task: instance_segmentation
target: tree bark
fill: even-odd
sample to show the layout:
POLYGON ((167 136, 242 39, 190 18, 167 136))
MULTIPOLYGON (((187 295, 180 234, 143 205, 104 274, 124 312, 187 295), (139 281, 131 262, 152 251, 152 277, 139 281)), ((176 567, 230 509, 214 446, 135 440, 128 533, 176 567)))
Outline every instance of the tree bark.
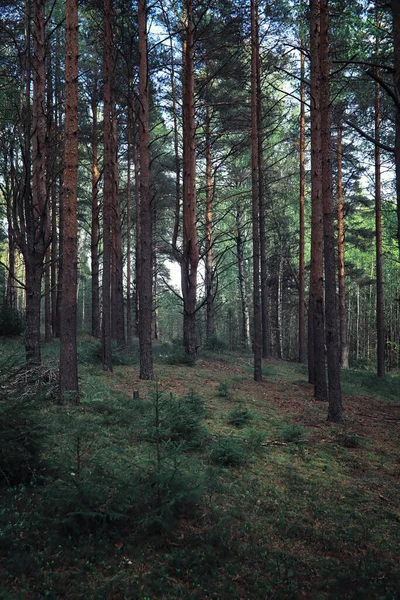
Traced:
POLYGON ((140 378, 146 380, 153 379, 152 332, 152 319, 153 297, 152 289, 153 275, 152 249, 153 245, 152 236, 153 229, 150 190, 150 161, 149 146, 150 142, 149 121, 149 94, 147 40, 147 11, 146 0, 138 0, 139 63, 139 102, 140 152, 140 267, 137 290, 139 295, 139 335, 140 357, 140 378))
POLYGON ((114 65, 113 54, 112 23, 112 0, 104 0, 104 15, 103 28, 104 42, 103 77, 103 103, 104 117, 103 121, 104 143, 103 206, 103 264, 102 287, 102 365, 104 371, 112 371, 111 321, 111 272, 112 250, 112 200, 114 171, 113 166, 112 143, 112 121, 111 117, 112 87, 112 77, 114 65))
POLYGON ((344 210, 342 164, 342 146, 343 124, 343 115, 341 110, 338 120, 337 126, 338 130, 337 135, 337 200, 338 230, 338 273, 339 295, 339 318, 340 340, 340 345, 341 367, 347 369, 349 368, 349 347, 347 333, 346 293, 345 276, 345 243, 344 220, 344 210))
POLYGON ((113 251, 113 271, 112 290, 115 294, 115 313, 113 310, 113 316, 115 316, 115 337, 118 349, 122 349, 126 346, 123 292, 123 264, 122 241, 121 222, 120 205, 118 191, 118 162, 117 139, 117 122, 115 101, 113 97, 111 114, 112 118, 112 156, 113 168, 112 217, 113 251))
POLYGON ((65 140, 63 200, 62 204, 63 218, 62 236, 63 240, 63 267, 61 272, 62 282, 62 292, 60 312, 60 402, 77 404, 79 400, 76 333, 77 325, 77 262, 78 258, 77 245, 77 182, 78 160, 78 5, 77 0, 66 0, 66 50, 65 73, 65 140))
MULTIPOLYGON (((375 214, 376 270, 376 321, 377 343, 377 373, 378 377, 383 377, 385 373, 385 351, 384 328, 384 307, 383 284, 382 242, 382 213, 381 190, 381 152, 380 148, 376 143, 375 148, 375 214)), ((374 117, 375 125, 375 138, 379 143, 380 137, 380 123, 381 117, 380 112, 380 88, 379 83, 375 82, 375 113, 374 117)), ((376 8, 376 19, 377 25, 379 25, 378 12, 376 8)), ((376 49, 378 52, 378 40, 376 40, 376 49)))
POLYGON ((94 337, 100 338, 100 294, 99 271, 99 242, 100 238, 99 215, 99 202, 98 195, 100 174, 98 160, 98 139, 99 135, 98 126, 98 77, 96 72, 94 78, 94 83, 92 91, 91 107, 92 117, 91 146, 92 161, 91 166, 91 332, 94 337))
POLYGON ((321 81, 320 88, 321 110, 321 136, 323 217, 325 277, 325 312, 328 384, 328 421, 342 423, 343 419, 343 413, 341 393, 340 364, 337 305, 335 241, 334 230, 334 211, 332 187, 331 138, 330 99, 329 33, 329 0, 320 0, 320 22, 321 26, 320 35, 320 63, 321 81))
POLYGON ((236 211, 236 244, 238 267, 238 277, 240 298, 241 324, 241 344, 244 349, 247 349, 249 344, 249 314, 247 303, 247 298, 246 283, 244 263, 244 241, 242 231, 242 209, 240 208, 240 204, 238 201, 236 211))
POLYGON ((394 58, 394 86, 396 98, 397 99, 396 106, 395 137, 395 170, 396 174, 395 179, 397 210, 397 235, 399 250, 400 254, 400 0, 391 0, 391 6, 393 22, 393 36, 394 58))
POLYGON ((207 103, 206 110, 205 128, 206 146, 206 201, 205 224, 205 281, 206 303, 206 336, 208 340, 215 332, 214 306, 213 287, 213 188, 212 171, 211 148, 210 117, 210 109, 207 103))
POLYGON ((320 46, 320 0, 310 0, 310 56, 311 128, 311 192, 312 206, 310 294, 310 315, 312 315, 312 338, 311 351, 314 355, 312 360, 314 366, 313 379, 316 400, 327 401, 327 392, 325 366, 323 274, 323 217, 322 194, 321 129, 320 82, 320 64, 319 60, 320 46))
POLYGON ((262 319, 260 285, 260 234, 259 193, 260 175, 259 171, 258 120, 257 83, 257 73, 259 46, 258 29, 258 4, 257 0, 251 0, 251 119, 251 154, 252 176, 252 222, 253 244, 253 339, 254 365, 254 381, 262 381, 262 370, 261 366, 262 352, 262 319))
POLYGON ((185 0, 186 17, 184 24, 183 67, 183 99, 182 107, 183 129, 183 240, 181 267, 181 278, 184 307, 183 333, 184 339, 184 348, 187 355, 195 357, 197 353, 196 314, 197 292, 197 274, 199 259, 199 255, 196 222, 196 166, 195 145, 194 72, 194 29, 192 0, 185 0))
POLYGON ((305 53, 303 49, 304 44, 304 40, 302 37, 301 42, 300 61, 301 59, 300 72, 301 81, 300 94, 299 152, 300 173, 299 174, 300 183, 299 196, 299 278, 298 321, 298 359, 300 363, 305 362, 305 309, 304 305, 305 289, 305 85, 304 81, 305 77, 305 53))

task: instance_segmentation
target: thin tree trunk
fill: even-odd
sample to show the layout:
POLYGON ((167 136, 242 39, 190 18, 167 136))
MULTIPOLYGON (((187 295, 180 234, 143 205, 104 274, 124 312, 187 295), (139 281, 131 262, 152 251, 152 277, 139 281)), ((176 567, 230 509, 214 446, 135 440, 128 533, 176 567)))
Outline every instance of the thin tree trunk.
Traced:
POLYGON ((251 0, 251 118, 251 153, 252 157, 251 161, 252 169, 252 221, 253 243, 253 341, 254 363, 254 381, 262 381, 262 369, 261 365, 262 357, 262 319, 260 285, 260 230, 259 199, 259 184, 258 133, 257 86, 257 71, 259 46, 258 31, 258 4, 257 0, 251 0))
POLYGON ((322 171, 323 222, 324 236, 325 290, 325 313, 328 383, 328 421, 341 423, 343 419, 340 372, 340 356, 338 326, 336 279, 336 268, 334 222, 334 210, 332 186, 331 141, 330 94, 329 36, 329 0, 320 0, 321 15, 320 20, 321 25, 320 40, 320 60, 321 82, 320 88, 321 108, 321 137, 322 171))
POLYGON ((205 281, 206 303, 206 336, 208 340, 215 333, 214 307, 213 286, 213 192, 211 149, 210 116, 210 111, 208 103, 206 107, 205 132, 206 142, 206 202, 205 225, 205 281))
POLYGON ((300 69, 301 84, 300 91, 300 118, 299 145, 300 179, 299 202, 299 289, 298 312, 298 359, 301 363, 305 362, 305 308, 304 304, 305 290, 305 85, 304 81, 305 75, 305 53, 303 49, 305 39, 301 38, 301 49, 300 58, 301 62, 300 69))
POLYGON ((113 192, 112 197, 113 209, 112 213, 113 219, 112 229, 113 235, 113 251, 114 279, 112 285, 113 290, 115 290, 115 330, 118 349, 122 349, 126 346, 124 311, 123 288, 123 264, 122 241, 121 222, 120 205, 118 191, 118 163, 117 140, 117 122, 115 101, 113 99, 112 106, 112 145, 113 167, 113 192))
POLYGON ((111 110, 112 94, 113 52, 112 25, 112 0, 104 0, 104 18, 103 25, 104 45, 103 86, 104 104, 103 108, 104 114, 103 122, 104 136, 103 213, 103 264, 102 287, 102 366, 104 371, 112 371, 111 319, 111 272, 112 250, 112 205, 113 183, 114 174, 112 148, 112 127, 111 110))
POLYGON ((190 356, 196 356, 197 350, 196 317, 197 289, 197 275, 199 256, 196 222, 196 167, 195 144, 194 77, 194 28, 192 0, 185 0, 186 18, 184 25, 183 66, 183 102, 182 107, 183 129, 183 241, 181 269, 182 291, 184 302, 184 311, 183 332, 185 353, 190 356))
POLYGON ((310 16, 311 100, 311 172, 312 221, 311 236, 311 264, 310 285, 311 295, 310 310, 313 320, 312 324, 313 340, 312 346, 314 369, 313 377, 316 400, 327 401, 327 392, 325 366, 323 272, 323 214, 321 182, 322 178, 321 147, 321 118, 320 95, 320 66, 319 62, 320 42, 320 0, 310 0, 310 16))
POLYGON ((99 135, 98 126, 98 78, 96 72, 93 85, 91 105, 92 117, 91 148, 92 157, 91 172, 91 332, 94 337, 100 338, 100 296, 99 269, 99 242, 100 238, 99 217, 99 204, 98 195, 100 174, 98 160, 98 139, 99 135))
MULTIPOLYGON (((385 361, 384 318, 383 278, 382 249, 382 214, 381 191, 381 159, 380 148, 377 143, 375 146, 375 212, 376 256, 376 321, 377 343, 377 373, 378 377, 383 377, 385 373, 385 361)), ((375 83, 375 138, 378 143, 380 140, 380 87, 378 83, 375 83)), ((376 20, 378 25, 378 14, 376 14, 376 20)), ((376 49, 378 49, 378 40, 376 43, 376 49)))
POLYGON ((131 91, 133 83, 129 77, 128 86, 127 128, 127 210, 126 214, 127 222, 126 264, 127 277, 126 294, 126 304, 127 344, 129 348, 132 344, 132 318, 131 287, 131 220, 132 188, 131 184, 132 164, 132 93, 131 91))
POLYGON ((347 369, 349 368, 349 346, 347 336, 346 292, 345 279, 345 244, 344 221, 344 207, 343 192, 342 169, 342 146, 343 124, 343 115, 341 111, 337 125, 338 129, 337 138, 337 204, 338 226, 338 273, 339 295, 339 317, 340 339, 340 345, 341 367, 347 369))
POLYGON ((244 241, 242 233, 242 224, 241 220, 242 216, 242 211, 238 202, 236 210, 236 243, 238 267, 238 276, 240 299, 241 325, 241 344, 245 350, 247 349, 249 344, 249 313, 247 303, 246 281, 245 277, 244 258, 244 241))
POLYGON ((399 250, 400 254, 400 0, 391 0, 391 6, 393 22, 393 36, 394 58, 394 85, 397 102, 396 103, 395 139, 395 183, 396 191, 397 213, 397 235, 399 250))
POLYGON ((148 68, 147 39, 147 11, 146 0, 138 0, 139 63, 139 92, 140 152, 140 269, 140 276, 137 288, 139 296, 139 335, 140 357, 140 378, 146 380, 153 379, 152 332, 152 313, 153 303, 152 290, 153 272, 152 257, 153 239, 152 235, 153 229, 150 190, 150 161, 149 146, 150 142, 149 125, 149 91, 148 68))
POLYGON ((138 139, 138 130, 139 122, 137 118, 135 125, 133 154, 134 166, 134 183, 135 205, 135 332, 136 336, 139 336, 139 296, 138 289, 140 278, 140 267, 141 245, 140 218, 141 205, 140 204, 140 184, 139 177, 140 169, 139 162, 138 139))
POLYGON ((256 34, 257 38, 256 61, 256 88, 257 110, 257 136, 258 184, 259 206, 260 246, 260 282, 261 304, 262 340, 262 358, 268 358, 269 354, 269 328, 268 305, 267 265, 266 225, 265 194, 263 147, 262 107, 261 67, 259 45, 258 4, 257 2, 256 15, 256 34))
POLYGON ((62 207, 63 215, 63 227, 62 231, 63 245, 62 292, 60 311, 60 398, 62 402, 77 404, 79 400, 76 333, 77 327, 77 263, 78 259, 77 244, 77 182, 78 160, 78 5, 77 0, 66 0, 66 30, 65 97, 66 103, 65 126, 64 182, 62 207))

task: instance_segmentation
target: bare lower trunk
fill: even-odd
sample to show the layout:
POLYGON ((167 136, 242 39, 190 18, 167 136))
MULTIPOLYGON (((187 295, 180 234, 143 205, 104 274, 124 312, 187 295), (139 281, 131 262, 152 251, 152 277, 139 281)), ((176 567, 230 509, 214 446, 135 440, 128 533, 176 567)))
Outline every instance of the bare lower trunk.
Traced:
POLYGON ((62 230, 63 244, 62 292, 60 318, 60 400, 65 403, 79 403, 77 352, 77 267, 78 259, 77 214, 78 130, 78 5, 77 0, 66 0, 66 52, 65 75, 66 87, 65 91, 66 99, 65 131, 64 177, 63 200, 62 204, 63 218, 63 226, 62 230))
POLYGON ((328 420, 339 423, 343 421, 343 414, 341 393, 340 362, 338 327, 336 282, 336 265, 334 227, 334 214, 332 184, 331 143, 330 96, 330 87, 329 42, 328 38, 329 28, 329 0, 321 0, 321 28, 320 61, 321 83, 320 91, 321 105, 321 141, 322 163, 322 186, 323 208, 325 278, 325 313, 328 383, 328 420))
POLYGON ((100 173, 98 163, 98 126, 97 113, 98 109, 97 92, 97 73, 96 75, 92 101, 91 105, 92 109, 92 134, 91 143, 92 147, 91 186, 91 280, 92 284, 91 289, 91 332, 94 337, 100 338, 100 303, 99 264, 99 241, 100 237, 99 230, 99 209, 98 190, 100 173))
POLYGON ((146 0, 138 0, 139 59, 139 94, 140 106, 139 111, 140 133, 140 261, 139 277, 137 288, 139 296, 139 335, 140 357, 140 379, 153 379, 152 330, 152 319, 153 299, 152 295, 153 273, 152 251, 153 247, 153 233, 152 212, 150 192, 150 160, 149 147, 150 143, 149 120, 149 91, 148 72, 146 0))
POLYGON ((213 335, 215 330, 214 309, 213 284, 213 228, 213 187, 212 174, 211 151, 210 117, 209 110, 208 104, 206 107, 206 121, 205 125, 206 129, 206 198, 205 233, 206 252, 205 261, 205 281, 206 303, 206 336, 208 340, 213 335))
POLYGON ((321 180, 322 176, 321 149, 321 121, 320 98, 320 68, 319 64, 320 38, 319 0, 311 0, 310 7, 310 43, 311 65, 311 172, 312 219, 311 242, 311 271, 310 275, 311 305, 313 341, 312 346, 314 370, 313 377, 316 400, 327 401, 327 392, 325 366, 324 312, 323 267, 323 214, 321 180))
POLYGON ((344 221, 343 186, 342 181, 342 144, 343 122, 342 114, 340 114, 338 123, 337 146, 337 204, 338 226, 338 268, 339 300, 339 311, 340 343, 341 367, 347 369, 349 368, 349 347, 347 335, 346 293, 345 278, 345 244, 344 221))
POLYGON ((399 250, 400 254, 400 0, 391 0, 391 5, 393 21, 394 64, 394 84, 397 101, 396 106, 395 137, 395 169, 396 175, 395 179, 397 210, 397 235, 399 250))
POLYGON ((244 263, 244 241, 242 233, 242 227, 241 218, 242 212, 238 203, 236 211, 236 243, 238 267, 238 276, 240 300, 241 326, 241 345, 247 350, 249 343, 249 314, 247 302, 247 296, 244 263))
MULTIPOLYGON (((377 344, 377 373, 378 377, 383 377, 385 373, 385 355, 384 322, 383 274, 382 251, 382 213, 381 190, 381 158, 379 145, 375 145, 375 217, 376 251, 376 322, 377 344)), ((379 143, 380 137, 380 87, 377 82, 375 85, 375 138, 379 143)))
POLYGON ((299 158, 300 166, 299 214, 299 289, 298 312, 298 359, 301 363, 305 361, 305 308, 304 304, 305 292, 305 85, 304 81, 305 73, 305 51, 303 51, 303 45, 304 41, 302 37, 301 44, 301 66, 300 73, 301 77, 300 100, 300 154, 299 158))
POLYGON ((254 381, 262 381, 262 319, 260 285, 260 230, 259 207, 259 186, 258 131, 257 75, 257 68, 259 64, 258 56, 259 52, 258 23, 258 5, 257 0, 251 0, 251 151, 252 157, 251 161, 252 167, 252 209, 253 251, 253 340, 254 366, 254 381))
POLYGON ((199 257, 196 222, 196 167, 195 144, 194 79, 194 28, 192 0, 186 0, 186 22, 184 28, 185 37, 183 48, 183 104, 182 108, 183 122, 183 243, 181 264, 182 282, 182 289, 184 304, 183 332, 185 353, 191 356, 196 356, 197 350, 196 317, 197 291, 197 273, 199 257))
POLYGON ((112 16, 112 0, 104 0, 104 20, 103 24, 104 30, 104 84, 103 88, 104 102, 104 117, 103 121, 104 135, 104 173, 103 178, 104 182, 103 201, 103 265, 102 288, 102 366, 104 371, 112 371, 111 321, 111 272, 112 250, 112 233, 111 229, 112 221, 113 167, 112 147, 111 143, 112 133, 111 110, 111 82, 113 70, 113 49, 111 20, 112 16))
POLYGON ((26 285, 26 320, 25 343, 26 357, 28 363, 40 364, 41 360, 40 337, 41 292, 42 266, 42 262, 39 258, 36 262, 32 261, 26 269, 25 283, 26 285))

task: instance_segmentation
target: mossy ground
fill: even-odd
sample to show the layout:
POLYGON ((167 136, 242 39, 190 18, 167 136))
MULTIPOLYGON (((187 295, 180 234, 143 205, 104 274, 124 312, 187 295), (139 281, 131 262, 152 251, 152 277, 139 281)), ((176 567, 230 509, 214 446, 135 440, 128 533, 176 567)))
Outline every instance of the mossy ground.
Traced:
MULTIPOLYGON (((192 391, 192 398, 201 398, 203 409, 197 444, 160 445, 168 482, 162 511, 151 493, 159 487, 156 446, 140 433, 151 412, 156 383, 138 380, 137 352, 125 353, 111 374, 104 374, 98 362, 97 343, 88 337, 80 342, 81 407, 69 409, 49 404, 41 409, 41 420, 48 430, 42 453, 49 470, 26 484, 3 489, 0 504, 0 583, 0 598, 137 599, 209 598, 222 599, 359 599, 394 600, 400 597, 399 423, 400 407, 396 402, 396 377, 388 378, 378 385, 369 373, 347 372, 344 377, 345 426, 332 425, 326 422, 327 406, 314 401, 304 366, 280 361, 265 361, 262 384, 253 382, 250 355, 225 352, 200 355, 194 366, 167 363, 165 346, 155 347, 157 385, 162 404, 171 394, 180 399, 192 391), (229 417, 237 409, 248 411, 252 418, 238 428, 229 417)), ((56 346, 49 346, 43 352, 49 358, 56 356, 56 346)))

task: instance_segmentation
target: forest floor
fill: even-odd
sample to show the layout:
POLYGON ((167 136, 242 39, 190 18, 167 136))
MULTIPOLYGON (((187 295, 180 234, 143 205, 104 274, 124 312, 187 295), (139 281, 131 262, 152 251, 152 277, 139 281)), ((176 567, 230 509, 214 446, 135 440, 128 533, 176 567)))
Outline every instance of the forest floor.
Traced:
MULTIPOLYGON (((138 380, 137 350, 117 355, 113 374, 103 374, 98 359, 98 343, 87 337, 80 342, 81 407, 67 409, 42 398, 26 420, 40 418, 39 452, 31 459, 38 462, 23 481, 7 480, 0 501, 0 598, 133 599, 144 600, 182 598, 235 600, 258 599, 359 599, 394 600, 400 598, 400 544, 399 463, 400 376, 387 376, 383 382, 367 371, 343 372, 345 425, 334 425, 326 422, 327 406, 314 400, 304 365, 280 361, 263 361, 263 382, 253 382, 251 355, 222 351, 202 352, 195 364, 182 364, 178 350, 166 345, 155 346, 157 383, 138 380)), ((55 345, 44 350, 50 366, 57 349, 55 345)), ((4 474, 3 456, 0 451, 0 466, 4 474)))

